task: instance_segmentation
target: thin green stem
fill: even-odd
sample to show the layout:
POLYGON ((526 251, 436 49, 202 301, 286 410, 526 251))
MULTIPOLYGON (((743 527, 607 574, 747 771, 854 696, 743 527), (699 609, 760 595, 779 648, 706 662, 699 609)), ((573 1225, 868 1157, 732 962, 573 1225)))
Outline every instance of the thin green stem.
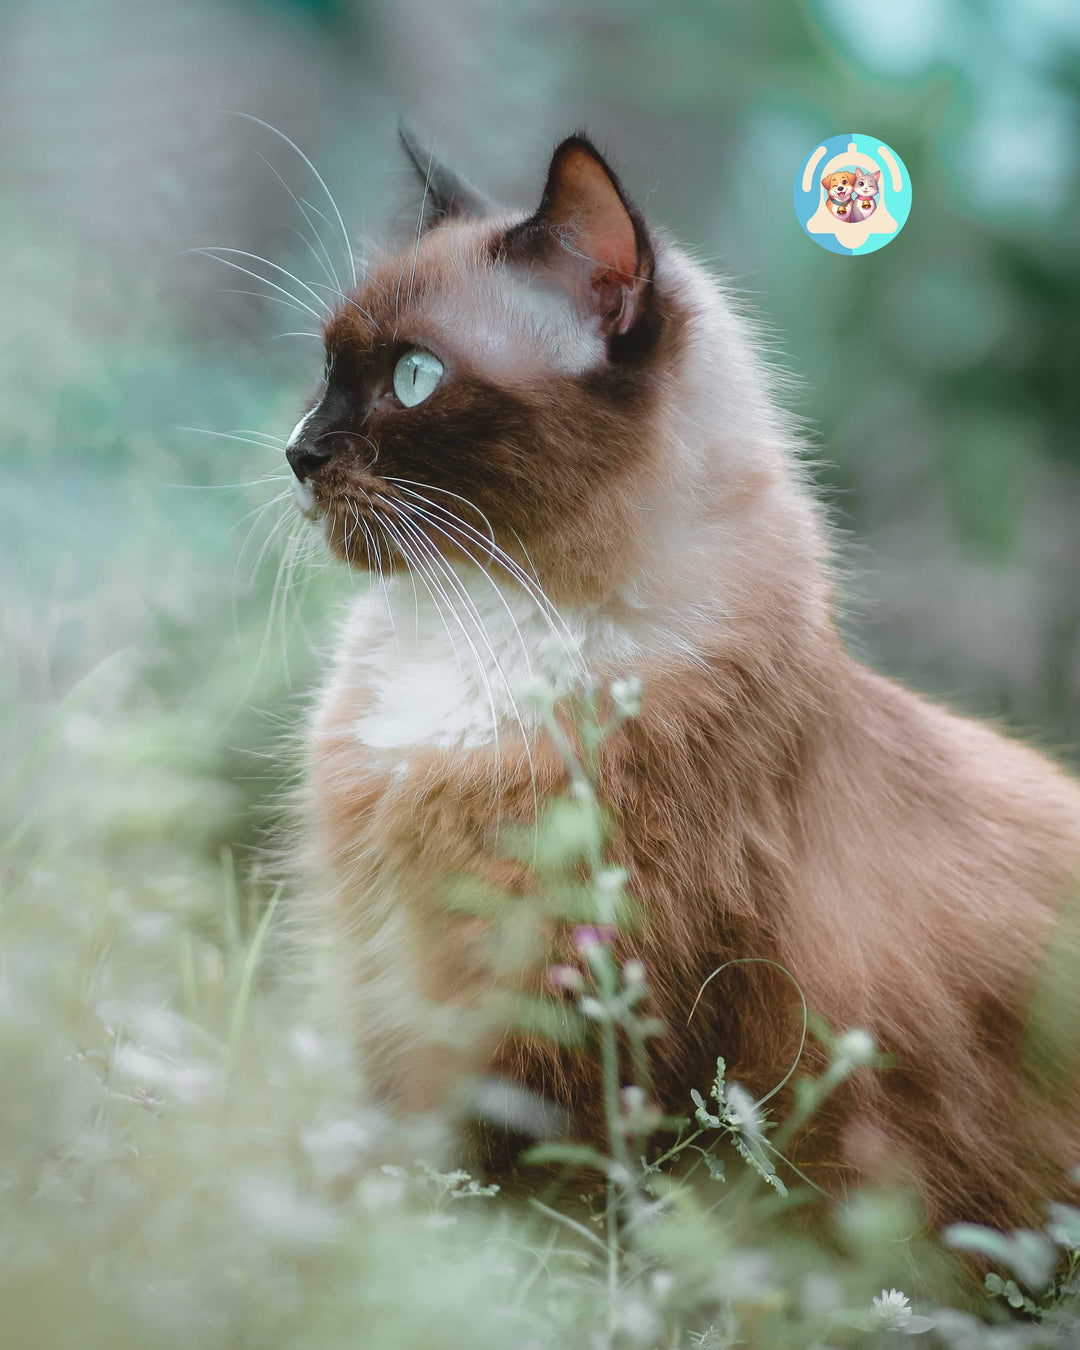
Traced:
POLYGON ((697 1129, 684 1140, 677 1140, 675 1144, 651 1164, 655 1168, 677 1156, 707 1131, 703 1129, 697 1129))

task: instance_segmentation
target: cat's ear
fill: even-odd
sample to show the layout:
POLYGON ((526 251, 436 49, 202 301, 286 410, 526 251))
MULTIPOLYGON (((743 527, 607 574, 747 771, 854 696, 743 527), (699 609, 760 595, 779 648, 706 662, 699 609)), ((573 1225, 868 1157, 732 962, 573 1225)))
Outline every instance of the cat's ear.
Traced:
POLYGON ((404 122, 398 122, 398 137, 410 165, 418 178, 422 193, 417 212, 417 219, 421 233, 435 225, 458 219, 479 218, 491 213, 492 207, 483 196, 468 183, 436 160, 433 151, 425 150, 404 122))
POLYGON ((584 134, 567 138, 555 147, 539 207, 530 219, 508 232, 502 248, 507 259, 526 259, 554 272, 573 298, 583 318, 610 338, 625 337, 641 322, 649 306, 654 266, 653 250, 642 215, 625 194, 613 170, 584 134))
POLYGON ((877 184, 880 185, 882 172, 879 168, 874 172, 873 176, 877 184))

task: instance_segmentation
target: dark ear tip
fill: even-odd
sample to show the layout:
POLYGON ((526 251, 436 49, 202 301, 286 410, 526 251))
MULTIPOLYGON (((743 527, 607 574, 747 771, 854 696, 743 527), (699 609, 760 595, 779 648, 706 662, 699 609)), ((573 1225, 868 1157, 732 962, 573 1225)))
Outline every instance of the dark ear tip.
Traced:
POLYGON ((640 222, 640 213, 627 195, 616 170, 584 129, 580 129, 566 137, 555 146, 549 165, 546 184, 541 206, 553 199, 562 167, 568 158, 576 151, 586 155, 609 181, 627 211, 636 222, 640 222))
POLYGON ((423 187, 420 220, 423 230, 439 221, 453 218, 480 217, 490 213, 491 208, 481 193, 437 160, 433 143, 428 149, 415 135, 403 117, 398 117, 397 136, 411 168, 423 187))
POLYGON ((422 174, 425 170, 425 163, 426 157, 418 139, 406 121, 403 115, 399 115, 397 126, 397 136, 401 146, 414 168, 422 174))
POLYGON ((614 177, 613 172, 605 157, 585 129, 580 129, 563 138, 556 146, 552 154, 551 167, 554 168, 575 151, 581 151, 601 166, 610 176, 614 177))

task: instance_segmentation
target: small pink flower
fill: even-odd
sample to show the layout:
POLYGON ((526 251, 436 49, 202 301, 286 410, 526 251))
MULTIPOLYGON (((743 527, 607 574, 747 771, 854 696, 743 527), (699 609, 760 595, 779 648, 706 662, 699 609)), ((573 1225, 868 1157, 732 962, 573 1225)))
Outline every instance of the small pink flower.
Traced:
POLYGON ((585 953, 591 947, 612 945, 617 935, 617 930, 611 926, 578 925, 573 931, 572 940, 575 949, 581 953, 585 953))

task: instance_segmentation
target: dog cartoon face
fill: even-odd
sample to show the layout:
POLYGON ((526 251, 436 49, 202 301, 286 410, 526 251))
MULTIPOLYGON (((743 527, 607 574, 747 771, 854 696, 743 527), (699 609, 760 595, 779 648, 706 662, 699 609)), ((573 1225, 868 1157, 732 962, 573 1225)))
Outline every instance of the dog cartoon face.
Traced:
POLYGON ((821 181, 827 195, 835 201, 843 202, 849 200, 853 191, 855 180, 855 174, 849 170, 842 170, 824 176, 821 181))

